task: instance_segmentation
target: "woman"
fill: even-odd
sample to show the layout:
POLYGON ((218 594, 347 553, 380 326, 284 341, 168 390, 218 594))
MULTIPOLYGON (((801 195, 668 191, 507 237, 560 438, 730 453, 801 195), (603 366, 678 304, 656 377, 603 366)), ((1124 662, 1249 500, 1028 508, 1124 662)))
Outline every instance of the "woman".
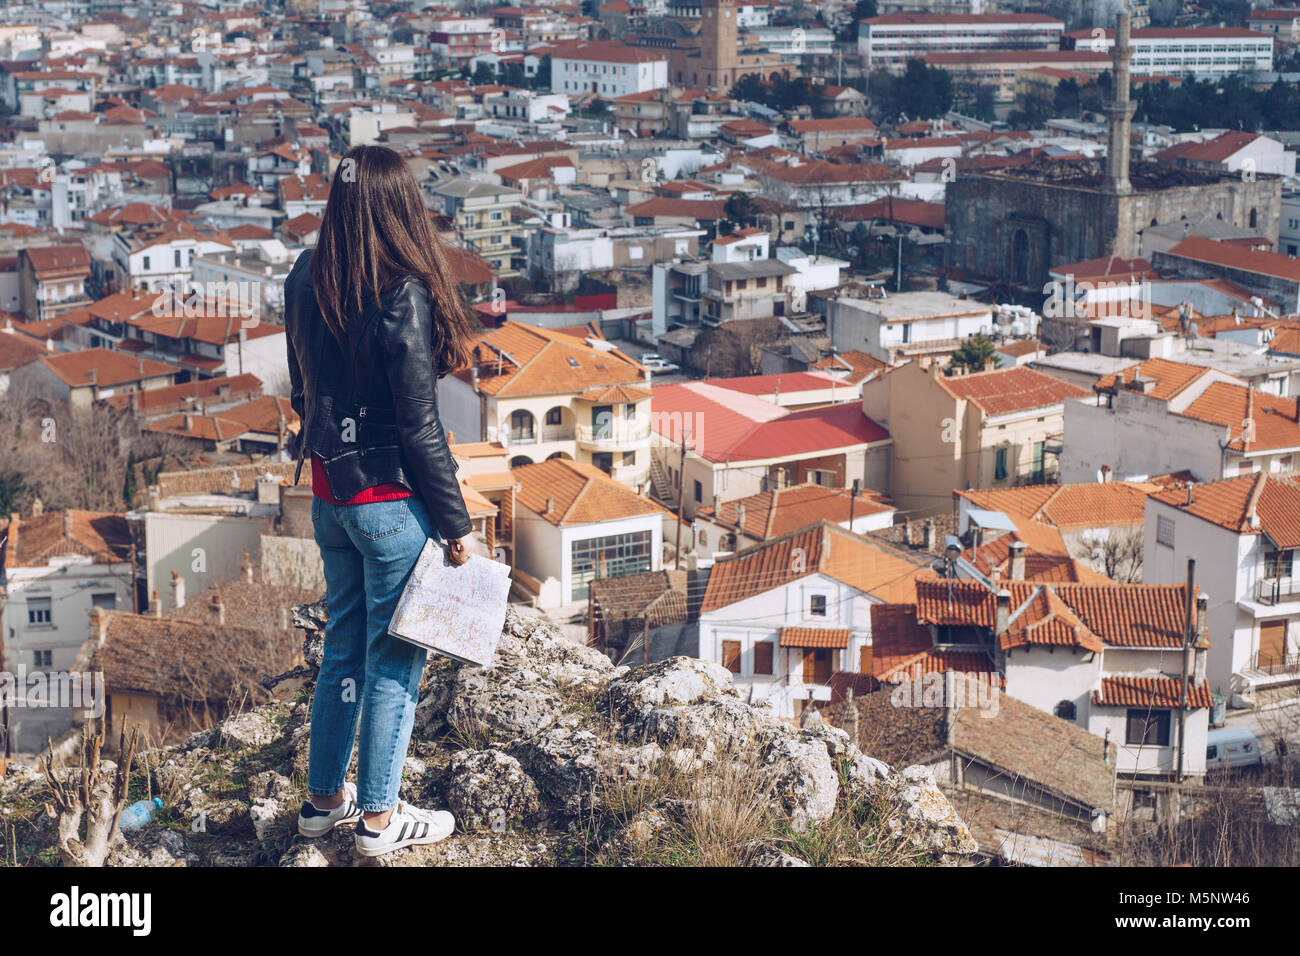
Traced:
POLYGON ((312 712, 308 781, 309 798, 300 811, 299 830, 305 836, 320 836, 340 824, 357 822, 356 845, 368 857, 445 838, 455 828, 451 813, 422 810, 397 799, 427 652, 386 632, 397 601, 428 537, 446 539, 450 560, 461 565, 469 558, 471 526, 437 410, 436 379, 469 363, 473 331, 416 183, 399 154, 384 147, 360 146, 346 153, 334 178, 316 248, 302 253, 286 281, 285 315, 293 406, 301 418, 298 472, 311 455, 314 534, 323 556, 329 619, 312 712), (344 781, 360 723, 357 785, 344 781))

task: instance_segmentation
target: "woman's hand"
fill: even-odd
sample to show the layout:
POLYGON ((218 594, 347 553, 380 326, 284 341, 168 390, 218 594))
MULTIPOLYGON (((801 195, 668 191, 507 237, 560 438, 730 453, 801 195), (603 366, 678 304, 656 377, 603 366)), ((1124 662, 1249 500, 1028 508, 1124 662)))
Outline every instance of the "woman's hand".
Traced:
POLYGON ((460 538, 447 540, 447 549, 451 562, 456 565, 463 565, 469 560, 474 548, 474 543, 471 534, 460 538))

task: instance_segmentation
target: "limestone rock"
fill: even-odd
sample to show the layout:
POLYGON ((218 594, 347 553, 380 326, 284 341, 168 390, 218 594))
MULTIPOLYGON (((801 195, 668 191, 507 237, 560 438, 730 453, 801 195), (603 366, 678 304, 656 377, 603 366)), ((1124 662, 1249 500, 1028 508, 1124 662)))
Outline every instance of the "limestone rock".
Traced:
POLYGON ((526 820, 537 814, 541 807, 540 796, 536 784, 525 772, 517 759, 498 750, 462 751, 453 757, 447 771, 449 779, 444 788, 449 809, 456 817, 458 825, 467 830, 488 829, 502 832, 517 820, 526 820))

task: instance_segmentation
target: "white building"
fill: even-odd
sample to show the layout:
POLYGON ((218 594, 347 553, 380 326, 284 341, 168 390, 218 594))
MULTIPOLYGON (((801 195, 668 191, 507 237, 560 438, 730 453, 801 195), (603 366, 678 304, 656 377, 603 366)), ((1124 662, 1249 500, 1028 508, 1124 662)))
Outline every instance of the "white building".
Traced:
POLYGON ((893 363, 901 353, 923 349, 928 344, 936 344, 942 348, 982 331, 989 332, 994 324, 994 307, 939 292, 909 292, 878 298, 863 299, 842 297, 829 303, 828 324, 833 347, 841 351, 861 350, 886 363, 893 363))
POLYGON ((887 68, 902 72, 908 59, 921 58, 930 53, 967 52, 985 49, 1058 49, 1065 23, 1055 17, 1033 13, 979 14, 931 13, 894 13, 859 22, 858 50, 865 69, 887 68))
MULTIPOLYGON (((94 608, 132 610, 132 545, 126 519, 119 515, 77 510, 43 512, 38 504, 30 516, 11 515, 5 535, 0 626, 3 630, 3 661, 0 672, 17 676, 21 667, 27 674, 66 674, 72 669, 78 651, 88 635, 88 620, 94 608)), ((10 711, 11 749, 37 753, 49 737, 56 738, 74 724, 77 708, 16 705, 10 711)))
MULTIPOLYGON (((1222 75, 1239 72, 1272 72, 1273 66, 1274 38, 1248 29, 1231 27, 1192 27, 1188 28, 1146 28, 1131 30, 1131 73, 1136 76, 1165 74, 1186 75, 1222 75)), ((1114 43, 1114 29, 1093 28, 1064 34, 1062 48, 1108 53, 1114 43)))
POLYGON ((808 699, 822 703, 831 700, 832 675, 871 673, 872 604, 908 599, 915 578, 926 566, 826 520, 714 562, 700 610, 698 657, 730 669, 739 692, 749 700, 770 702, 777 717, 797 717, 808 699))
POLYGON ((593 465, 562 458, 554 458, 510 469, 517 480, 514 521, 515 569, 533 580, 523 583, 535 590, 538 607, 557 607, 587 600, 590 583, 594 580, 661 569, 665 508, 619 484, 593 465))
POLYGON ((1208 670, 1211 687, 1241 703, 1254 702, 1254 693, 1271 685, 1295 682, 1300 658, 1300 574, 1294 558, 1300 541, 1293 528, 1300 504, 1300 486, 1294 473, 1275 475, 1260 473, 1155 493, 1148 497, 1144 541, 1144 581, 1171 582, 1186 579, 1188 558, 1196 559, 1196 580, 1208 595, 1208 617, 1211 641, 1208 670))
POLYGON ((616 42, 579 42, 559 45, 552 54, 551 92, 578 95, 590 92, 607 99, 664 88, 668 85, 668 62, 666 56, 650 48, 632 47, 616 42))

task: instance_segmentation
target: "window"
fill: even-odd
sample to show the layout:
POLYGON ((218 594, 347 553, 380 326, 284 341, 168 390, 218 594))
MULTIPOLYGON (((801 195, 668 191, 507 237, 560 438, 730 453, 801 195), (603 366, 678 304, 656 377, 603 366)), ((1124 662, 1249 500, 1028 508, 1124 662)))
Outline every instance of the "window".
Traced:
POLYGON ((52 602, 50 597, 43 598, 29 598, 27 602, 28 625, 51 625, 52 602))
POLYGON ((92 607, 110 610, 116 609, 117 597, 115 593, 101 593, 92 595, 92 607))
POLYGON ((1044 471, 1044 442, 1040 441, 1033 444, 1033 474, 1035 478, 1042 478, 1044 471))
POLYGON ((818 594, 810 595, 809 615, 814 616, 826 617, 827 609, 827 599, 826 595, 818 594))
POLYGON ((1063 700, 1056 705, 1054 712, 1056 717, 1072 721, 1076 720, 1077 710, 1075 702, 1063 700))
POLYGON ((511 441, 530 440, 534 439, 534 420, 532 415, 529 411, 521 409, 511 413, 510 420, 510 437, 511 441))
POLYGON ((996 450, 995 459, 995 480, 1002 480, 1006 478, 1008 474, 1007 463, 1007 449, 1004 447, 996 450))
POLYGON ((1265 578, 1291 577, 1292 573, 1292 551, 1269 551, 1265 553, 1265 578))
POLYGON ((721 662, 723 667, 735 674, 741 673, 741 642, 734 640, 723 640, 721 662))
POLYGON ((52 650, 46 649, 44 650, 36 650, 33 652, 34 658, 35 667, 52 667, 52 650))
POLYGON ((693 484, 694 501, 698 502, 702 502, 702 486, 700 481, 696 480, 693 484))
POLYGON ((559 426, 562 422, 562 409, 559 407, 555 407, 547 411, 545 421, 546 425, 553 426, 559 426))
POLYGON ((571 600, 586 600, 591 580, 609 578, 649 571, 652 542, 651 532, 646 530, 574 541, 571 546, 571 600))
POLYGON ((1127 710, 1126 733, 1126 743, 1130 745, 1147 746, 1168 746, 1170 739, 1170 712, 1166 710, 1150 710, 1139 708, 1127 710))
POLYGON ((1170 548, 1174 548, 1175 534, 1175 525, 1172 519, 1164 517, 1157 517, 1156 541, 1158 545, 1162 545, 1170 548))
POLYGON ((698 546, 702 548, 707 546, 707 533, 705 530, 701 529, 698 534, 698 546))

